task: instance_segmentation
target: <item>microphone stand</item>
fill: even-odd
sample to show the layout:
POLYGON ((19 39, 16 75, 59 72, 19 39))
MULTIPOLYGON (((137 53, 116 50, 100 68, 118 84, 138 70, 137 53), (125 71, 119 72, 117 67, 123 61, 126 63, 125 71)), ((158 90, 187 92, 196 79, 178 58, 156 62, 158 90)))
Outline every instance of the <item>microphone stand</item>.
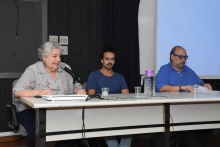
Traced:
POLYGON ((77 83, 78 80, 79 79, 74 76, 71 76, 73 77, 73 85, 77 83))

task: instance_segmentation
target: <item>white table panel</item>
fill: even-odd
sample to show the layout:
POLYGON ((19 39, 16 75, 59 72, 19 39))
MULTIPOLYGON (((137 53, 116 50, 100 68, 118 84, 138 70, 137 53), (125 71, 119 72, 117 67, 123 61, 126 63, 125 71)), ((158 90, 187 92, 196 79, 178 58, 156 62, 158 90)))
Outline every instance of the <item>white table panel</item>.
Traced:
MULTIPOLYGON (((193 122, 210 121, 216 121, 220 120, 220 103, 213 103, 211 104, 190 104, 172 105, 170 107, 170 114, 173 120, 173 123, 186 122, 193 122)), ((172 120, 171 121, 172 123, 172 120)))
MULTIPOLYGON (((84 122, 85 122, 86 129, 99 128, 115 127, 126 126, 149 125, 154 124, 163 124, 164 122, 163 117, 163 105, 158 105, 160 106, 145 106, 119 107, 115 107, 91 108, 85 109, 85 118, 84 122)), ((72 109, 68 108, 70 109, 51 109, 47 110, 47 115, 46 128, 47 132, 61 131, 66 130, 81 130, 82 128, 82 109, 72 109)))

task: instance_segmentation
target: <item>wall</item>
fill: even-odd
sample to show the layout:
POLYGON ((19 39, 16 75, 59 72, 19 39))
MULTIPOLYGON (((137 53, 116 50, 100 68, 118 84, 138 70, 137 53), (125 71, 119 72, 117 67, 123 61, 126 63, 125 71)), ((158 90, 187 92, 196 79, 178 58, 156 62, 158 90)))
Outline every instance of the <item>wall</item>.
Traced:
POLYGON ((0 49, 0 111, 0 132, 4 132, 9 130, 7 126, 6 119, 6 104, 11 104, 12 96, 12 83, 14 79, 19 78, 22 73, 29 64, 35 63, 38 59, 37 53, 37 49, 41 43, 45 40, 47 26, 46 23, 45 7, 47 0, 32 0, 27 1, 19 0, 14 1, 12 0, 1 0, 0 3, 0 49))
POLYGON ((10 1, 6 0, 1 0, 0 3, 0 23, 1 21, 0 30, 1 33, 0 38, 0 73, 5 72, 13 72, 11 73, 23 72, 26 67, 31 63, 34 63, 38 59, 37 54, 37 49, 39 45, 42 41, 42 16, 41 18, 42 12, 41 3, 35 2, 29 2, 17 1, 17 8, 15 2, 11 0, 10 1))
POLYGON ((150 69, 155 70, 156 64, 156 21, 157 1, 158 0, 140 0, 139 11, 139 19, 138 17, 139 25, 139 39, 140 59, 140 74, 144 74, 146 69, 150 69))

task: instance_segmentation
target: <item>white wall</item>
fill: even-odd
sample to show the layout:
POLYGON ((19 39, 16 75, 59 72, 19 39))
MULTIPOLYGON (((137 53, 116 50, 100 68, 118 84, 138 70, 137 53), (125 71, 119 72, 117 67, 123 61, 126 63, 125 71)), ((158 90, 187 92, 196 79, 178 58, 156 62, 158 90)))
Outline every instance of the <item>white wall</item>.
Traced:
POLYGON ((156 65, 156 20, 157 4, 157 0, 140 0, 139 9, 139 38, 140 58, 140 74, 144 74, 145 72, 145 70, 150 69, 157 70, 155 69, 156 65))
POLYGON ((220 44, 219 40, 220 28, 219 30, 220 19, 219 15, 220 11, 219 7, 220 1, 212 0, 186 0, 182 1, 172 0, 167 1, 149 0, 140 0, 139 11, 139 38, 140 60, 140 74, 144 74, 146 69, 154 69, 156 74, 162 65, 169 63, 169 53, 172 48, 177 45, 183 46, 186 50, 189 57, 190 58, 186 61, 186 65, 193 69, 202 79, 220 79, 220 57, 219 59, 220 50, 219 48, 220 44))

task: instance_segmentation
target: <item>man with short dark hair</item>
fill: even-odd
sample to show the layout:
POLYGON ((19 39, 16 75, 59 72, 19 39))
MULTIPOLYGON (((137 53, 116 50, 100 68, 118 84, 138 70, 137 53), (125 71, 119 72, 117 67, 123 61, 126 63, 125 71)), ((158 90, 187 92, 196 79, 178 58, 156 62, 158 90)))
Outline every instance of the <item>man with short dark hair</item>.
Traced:
MULTIPOLYGON (((125 94, 130 92, 129 91, 125 80, 123 76, 123 75, 113 71, 113 69, 112 69, 115 63, 115 53, 113 48, 111 47, 105 47, 101 54, 101 62, 102 66, 100 70, 97 70, 91 73, 90 72, 86 86, 87 94, 90 95, 100 94, 102 93, 101 88, 105 87, 109 88, 109 93, 112 94, 121 93, 125 94)), ((121 140, 119 144, 115 136, 105 137, 105 140, 108 146, 109 147, 130 147, 132 139, 132 137, 131 135, 128 135, 124 136, 120 136, 121 138, 121 140)))

